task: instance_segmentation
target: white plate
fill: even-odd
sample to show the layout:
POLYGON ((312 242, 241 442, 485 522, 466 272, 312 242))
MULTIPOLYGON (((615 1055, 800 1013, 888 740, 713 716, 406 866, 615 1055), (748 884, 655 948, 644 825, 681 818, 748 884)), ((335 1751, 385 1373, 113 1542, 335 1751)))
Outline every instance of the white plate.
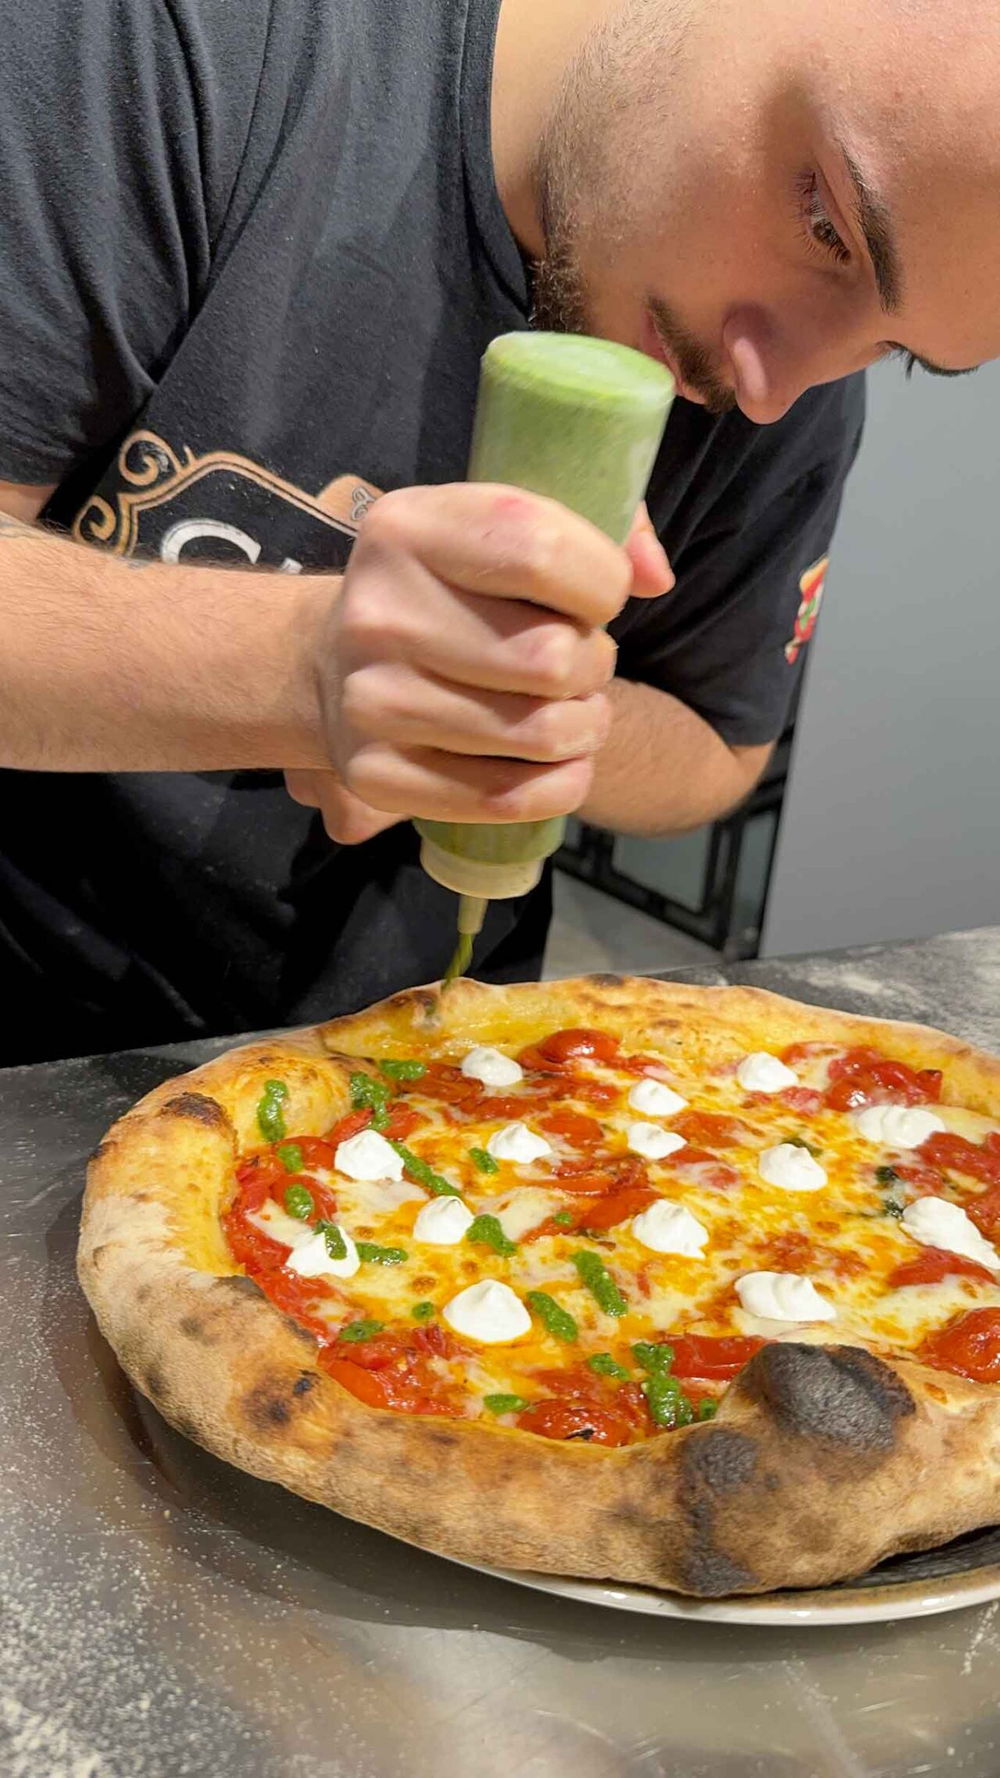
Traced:
POLYGON ((998 1533, 989 1531, 939 1550, 900 1559, 858 1583, 845 1583, 829 1588, 699 1600, 652 1589, 524 1571, 510 1571, 482 1566, 480 1571, 515 1584, 587 1604, 674 1619, 733 1624, 769 1624, 775 1626, 821 1626, 883 1622, 932 1615, 980 1604, 1000 1597, 1000 1563, 976 1559, 978 1544, 988 1545, 994 1556, 998 1533))

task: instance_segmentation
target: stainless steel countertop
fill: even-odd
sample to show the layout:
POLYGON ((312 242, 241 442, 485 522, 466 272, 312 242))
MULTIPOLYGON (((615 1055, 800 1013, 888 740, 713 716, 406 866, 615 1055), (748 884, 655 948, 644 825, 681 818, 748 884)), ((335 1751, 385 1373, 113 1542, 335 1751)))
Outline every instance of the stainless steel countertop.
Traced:
MULTIPOLYGON (((214 1042, 0 1072, 0 1264, 0 1435, 3 1445, 0 1539, 0 1770, 11 1778, 433 1778, 451 1771, 491 1778, 998 1778, 1000 1729, 995 1662, 1000 1656, 1000 1604, 876 1628, 749 1629, 667 1622, 578 1605, 465 1570, 332 1515, 220 1464, 175 1434, 129 1389, 93 1326, 74 1280, 73 1261, 84 1160, 112 1118, 161 1079, 227 1046, 214 1042)), ((738 967, 730 977, 859 1011, 927 1019, 1000 1051, 1000 928, 906 945, 738 967)), ((684 980, 723 979, 683 971, 684 980)))

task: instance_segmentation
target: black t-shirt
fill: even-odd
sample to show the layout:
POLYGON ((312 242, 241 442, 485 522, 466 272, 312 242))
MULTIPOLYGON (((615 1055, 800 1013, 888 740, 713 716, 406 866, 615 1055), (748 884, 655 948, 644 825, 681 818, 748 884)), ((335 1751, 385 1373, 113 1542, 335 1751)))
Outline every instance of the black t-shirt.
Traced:
MULTIPOLYGON (((0 479, 59 485, 47 517, 115 554, 254 563, 287 573, 341 565, 378 491, 463 476, 481 353, 496 333, 528 325, 527 275, 492 184, 488 93, 498 0, 50 0, 0 0, 3 209, 0 225, 0 479)), ((0 1046, 2 1062, 329 1017, 441 972, 453 942, 453 898, 423 877, 408 823, 353 849, 330 843, 316 818, 286 797, 278 773, 33 775, 0 773, 0 976, 18 1036, 0 1046)), ((731 743, 763 743, 780 732, 818 592, 844 478, 858 444, 863 396, 858 378, 811 392, 770 429, 676 403, 648 499, 679 580, 669 598, 630 604, 616 623, 620 672, 681 697, 731 743)), ((524 904, 494 904, 478 951, 478 974, 507 980, 537 968, 547 916, 546 886, 524 904)))

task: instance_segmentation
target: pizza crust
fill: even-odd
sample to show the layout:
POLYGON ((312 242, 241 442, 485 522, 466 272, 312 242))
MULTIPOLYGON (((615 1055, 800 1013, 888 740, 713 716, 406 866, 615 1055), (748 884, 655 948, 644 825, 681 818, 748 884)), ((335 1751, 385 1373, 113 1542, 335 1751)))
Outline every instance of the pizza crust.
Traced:
POLYGON ((824 1583, 858 1574, 889 1554, 930 1546, 997 1519, 1000 1499, 1000 1391, 902 1359, 891 1365, 861 1347, 778 1340, 759 1351, 727 1391, 716 1420, 618 1449, 552 1441, 492 1422, 422 1417, 369 1408, 317 1368, 315 1340, 278 1311, 235 1266, 222 1235, 218 1213, 231 1196, 235 1154, 259 1140, 254 1117, 264 1081, 279 1073, 289 1086, 288 1128, 320 1131, 348 1109, 351 1057, 405 1051, 433 1022, 436 1041, 459 1056, 473 1042, 527 1043, 560 1025, 599 1024, 630 1041, 665 1051, 694 1026, 706 1053, 780 1047, 796 1040, 870 1044, 910 1064, 943 1068, 949 1094, 986 1113, 1000 1109, 1000 1062, 934 1030, 810 1008, 753 988, 697 988, 636 978, 592 977, 561 983, 497 988, 462 980, 441 1003, 434 989, 409 991, 367 1012, 263 1044, 247 1045, 155 1090, 113 1128, 90 1165, 79 1249, 79 1276, 102 1329, 130 1378, 176 1428, 230 1463, 397 1537, 465 1561, 632 1582, 704 1597, 824 1583))

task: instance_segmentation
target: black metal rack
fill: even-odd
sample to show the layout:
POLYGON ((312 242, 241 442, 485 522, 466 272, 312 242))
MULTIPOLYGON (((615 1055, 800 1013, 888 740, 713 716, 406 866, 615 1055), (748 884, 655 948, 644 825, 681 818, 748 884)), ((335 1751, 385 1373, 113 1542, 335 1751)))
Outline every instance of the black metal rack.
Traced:
POLYGON ((745 801, 731 814, 711 824, 699 895, 693 905, 638 881, 619 869, 615 861, 616 835, 582 822, 577 834, 556 853, 556 865, 569 874, 717 949, 728 962, 757 957, 790 759, 793 730, 790 726, 779 739, 763 777, 745 801), (762 820, 770 822, 762 887, 747 918, 737 909, 737 893, 750 825, 762 820))

